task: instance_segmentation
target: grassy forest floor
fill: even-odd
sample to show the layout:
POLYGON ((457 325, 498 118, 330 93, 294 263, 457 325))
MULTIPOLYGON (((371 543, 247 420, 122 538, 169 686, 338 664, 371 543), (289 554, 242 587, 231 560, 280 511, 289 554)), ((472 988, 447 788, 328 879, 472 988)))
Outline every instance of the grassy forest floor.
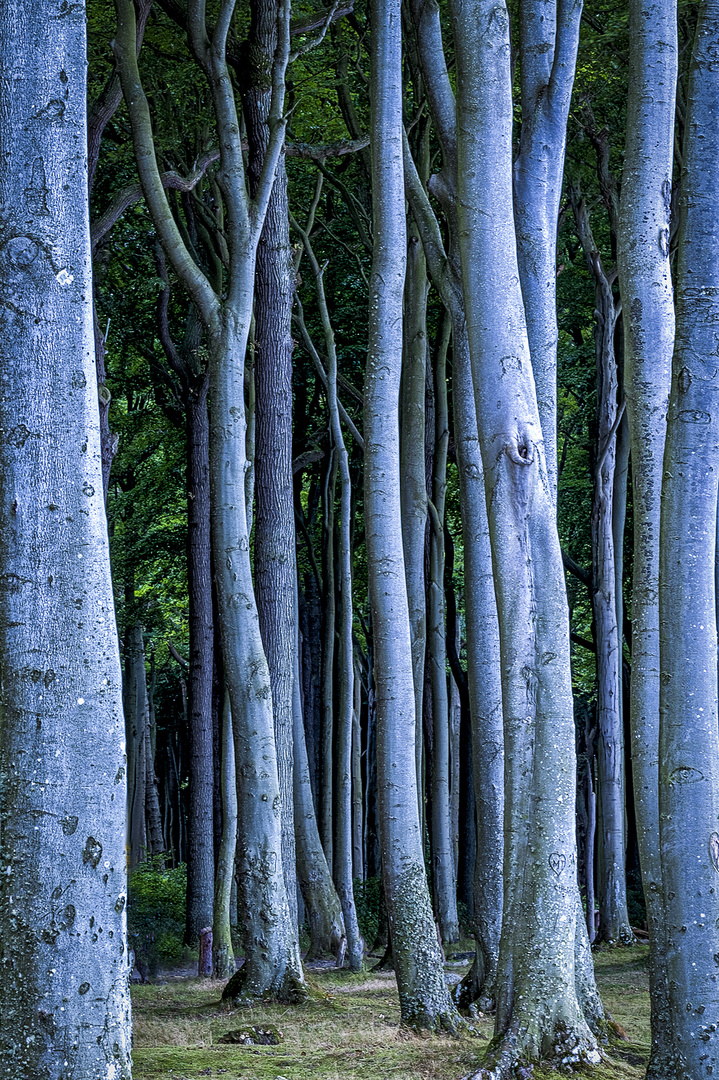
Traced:
MULTIPOLYGON (((419 1080, 457 1080, 476 1067, 492 1032, 493 1020, 488 1016, 475 1021, 476 1035, 458 1039, 411 1034, 399 1027, 399 1007, 395 979, 392 972, 353 974, 329 969, 310 971, 311 1000, 298 1007, 263 1006, 235 1009, 220 1004, 222 983, 168 975, 167 981, 133 987, 134 1047, 134 1080, 192 1080, 199 1076, 225 1077, 229 1080, 419 1080), (248 1025, 277 1028, 283 1034, 279 1045, 259 1046, 225 1045, 216 1041, 225 1033, 248 1025)), ((587 1073, 598 1080, 639 1080, 644 1076, 649 1049, 648 948, 642 946, 602 951, 595 955, 597 978, 605 1007, 626 1033, 628 1039, 609 1048, 605 1063, 587 1073)), ((463 975, 468 966, 448 965, 448 970, 463 975)), ((554 1073, 535 1071, 536 1080, 548 1080, 554 1073)))

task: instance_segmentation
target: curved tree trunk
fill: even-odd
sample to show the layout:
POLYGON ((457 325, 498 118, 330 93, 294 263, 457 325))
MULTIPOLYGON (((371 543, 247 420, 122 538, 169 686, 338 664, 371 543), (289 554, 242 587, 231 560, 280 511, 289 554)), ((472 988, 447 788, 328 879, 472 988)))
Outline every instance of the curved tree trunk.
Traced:
POLYGON ((369 340, 365 394, 365 522, 374 654, 374 676, 377 698, 377 755, 379 818, 382 841, 383 875, 403 1022, 410 1026, 455 1029, 458 1019, 447 990, 426 880, 418 809, 415 752, 415 703, 410 630, 403 552, 400 531, 398 400, 402 350, 402 302, 406 256, 406 234, 402 145, 401 13, 399 0, 375 0, 372 11, 371 111, 374 241, 370 302, 369 340))
POLYGON ((719 27, 719 2, 706 0, 700 9, 688 85, 676 287, 676 330, 663 471, 659 582, 660 659, 659 810, 661 864, 665 903, 665 946, 674 1059, 672 1075, 682 1080, 708 1075, 719 1066, 719 1006, 716 989, 719 936, 719 720, 717 713, 717 636, 714 556, 719 468, 719 429, 717 343, 719 320, 719 145, 719 67, 715 61, 719 27))
POLYGON ((322 664, 321 687, 322 711, 320 748, 321 766, 320 833, 328 865, 333 866, 334 750, 334 667, 336 624, 336 601, 334 544, 335 540, 335 503, 338 466, 337 451, 331 448, 323 495, 323 554, 324 558, 323 579, 324 587, 322 664))
POLYGON ((567 603, 551 486, 547 472, 517 268, 512 199, 512 108, 508 12, 493 0, 456 4, 453 15, 457 53, 458 218, 465 305, 474 314, 468 325, 479 434, 484 468, 502 656, 505 761, 505 896, 499 966, 496 1035, 481 1075, 510 1076, 520 1062, 534 1062, 554 1055, 597 1063, 600 1059, 596 1041, 583 1012, 575 983, 575 945, 578 898, 574 809, 576 773, 567 603))
POLYGON ((86 11, 83 3, 71 4, 59 18, 57 4, 36 0, 21 5, 0 3, 0 69, 3 73, 0 190, 0 359, 3 375, 0 397, 0 552, 0 635, 2 662, 0 714, 0 817, 2 821, 2 890, 0 894, 0 996, 3 1004, 0 1071, 2 1078, 80 1076, 89 1080, 129 1080, 131 1073, 126 915, 125 772, 122 684, 104 507, 99 416, 94 358, 86 154, 86 11))
POLYGON ((672 0, 630 0, 630 75, 627 108, 627 130, 618 237, 618 269, 624 308, 624 380, 632 458, 634 533, 632 603, 631 747, 638 844, 650 939, 651 1057, 647 1075, 652 1080, 664 1080, 675 1075, 671 1041, 665 943, 665 923, 661 860, 656 838, 659 834, 658 774, 660 677, 659 598, 659 543, 662 473, 675 320, 668 245, 677 68, 676 3, 672 0))
POLYGON ((196 305, 207 334, 210 363, 211 410, 210 455, 212 545, 225 677, 231 701, 238 786, 240 872, 238 894, 246 956, 245 964, 225 988, 224 997, 239 1000, 263 996, 292 1001, 305 993, 297 935, 293 931, 281 860, 281 806, 268 665, 262 643, 252 578, 245 487, 247 441, 244 364, 252 313, 256 252, 284 135, 283 109, 286 65, 289 53, 289 8, 283 3, 278 14, 278 48, 269 74, 273 85, 270 141, 254 200, 250 199, 245 182, 243 151, 234 93, 225 58, 232 4, 217 23, 210 42, 202 6, 188 23, 191 46, 210 86, 221 148, 217 182, 224 204, 230 262, 226 293, 219 296, 186 247, 167 202, 157 164, 148 102, 142 88, 136 57, 135 11, 131 0, 116 0, 118 27, 113 45, 132 126, 138 170, 145 199, 163 249, 196 305))
POLYGON ((520 7, 521 134, 520 149, 514 165, 514 205, 517 254, 531 360, 550 485, 556 503, 557 471, 556 399, 557 389, 556 237, 563 174, 567 126, 577 52, 582 3, 546 3, 542 0, 522 0, 520 7))

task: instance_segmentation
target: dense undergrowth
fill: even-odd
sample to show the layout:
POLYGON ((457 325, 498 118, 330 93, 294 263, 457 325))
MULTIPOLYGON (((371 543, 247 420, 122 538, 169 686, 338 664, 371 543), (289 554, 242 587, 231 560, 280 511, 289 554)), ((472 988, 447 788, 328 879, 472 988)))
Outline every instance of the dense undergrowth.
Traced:
MULTIPOLYGON (((312 992, 309 1002, 297 1007, 266 1005, 240 1009, 227 1008, 220 1003, 221 983, 169 974, 165 982, 133 987, 134 1051, 134 1080, 193 1080, 199 1076, 225 1077, 229 1080, 458 1080, 476 1067, 492 1032, 492 1018, 480 1017, 476 1023, 476 1035, 456 1038, 411 1034, 399 1026, 399 1006, 393 973, 365 973, 357 975, 330 969, 310 972, 312 992), (222 1045, 217 1041, 225 1032, 247 1025, 278 1028, 284 1037, 277 1046, 222 1045)), ((639 1080, 644 1076, 649 1052, 649 1003, 646 946, 601 951, 596 955, 597 977, 605 1006, 628 1037, 610 1048, 606 1060, 589 1074, 597 1080, 639 1080)), ((535 1080, 547 1080, 555 1074, 536 1069, 535 1080)), ((461 975, 467 968, 454 965, 449 969, 461 975)))

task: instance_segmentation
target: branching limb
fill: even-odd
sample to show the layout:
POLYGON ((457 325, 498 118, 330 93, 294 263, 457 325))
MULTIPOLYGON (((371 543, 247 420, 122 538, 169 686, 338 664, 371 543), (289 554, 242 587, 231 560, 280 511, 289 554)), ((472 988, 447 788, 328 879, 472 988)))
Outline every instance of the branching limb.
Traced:
POLYGON ((137 43, 135 11, 132 0, 116 0, 117 32, 113 49, 131 122, 137 167, 143 191, 154 225, 164 249, 175 271, 198 308, 206 325, 214 324, 219 313, 219 301, 207 279, 187 250, 171 211, 163 185, 156 156, 149 105, 141 83, 136 50, 137 43))
MULTIPOLYGON (((304 317, 301 301, 296 297, 298 311, 293 317, 293 321, 300 331, 303 343, 315 366, 318 375, 326 392, 328 391, 328 378, 326 370, 318 351, 309 333, 304 317)), ((364 440, 353 421, 340 401, 338 399, 338 407, 341 418, 359 447, 364 451, 364 440)))
POLYGON ((334 0, 333 6, 328 11, 324 20, 319 29, 319 33, 309 41, 290 54, 289 59, 289 63, 293 63, 300 57, 313 50, 319 46, 324 39, 331 24, 334 20, 336 11, 339 6, 339 0, 334 0))
MULTIPOLYGON (((91 241, 93 253, 125 212, 142 199, 143 191, 140 184, 132 184, 122 189, 117 193, 108 207, 91 226, 91 241)), ((202 156, 188 178, 172 170, 162 173, 160 179, 163 188, 188 192, 194 189, 206 172, 208 166, 219 158, 219 151, 213 150, 202 156)))

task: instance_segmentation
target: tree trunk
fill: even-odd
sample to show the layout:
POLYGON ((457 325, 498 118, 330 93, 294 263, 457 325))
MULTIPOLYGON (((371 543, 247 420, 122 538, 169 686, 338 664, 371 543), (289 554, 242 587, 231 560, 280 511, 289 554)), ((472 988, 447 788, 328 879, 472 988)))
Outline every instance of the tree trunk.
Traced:
POLYGON ((271 689, 254 597, 245 514, 244 483, 245 425, 242 367, 254 277, 247 272, 242 306, 234 317, 225 319, 223 332, 213 344, 212 381, 211 475, 213 495, 213 547, 225 675, 228 682, 234 731, 238 797, 239 838, 242 863, 238 894, 246 956, 245 964, 228 983, 222 997, 234 1000, 268 995, 292 1001, 304 988, 298 941, 292 927, 281 862, 281 800, 274 743, 271 689), (237 339, 234 330, 235 321, 245 328, 245 340, 237 339))
POLYGON ((324 586, 322 670, 321 693, 322 699, 321 748, 321 807, 320 830, 324 850, 328 865, 333 866, 334 759, 334 664, 336 623, 335 557, 334 553, 336 480, 338 468, 337 452, 332 448, 325 481, 323 499, 323 582, 324 586))
POLYGON ((359 666, 355 661, 354 684, 354 700, 352 730, 352 850, 353 878, 361 881, 365 879, 363 844, 363 798, 361 732, 361 676, 359 666))
POLYGON ((660 852, 665 903, 666 957, 674 1059, 672 1075, 682 1080, 704 1076, 719 1066, 719 1010, 716 987, 719 946, 719 828, 719 719, 717 713, 717 635, 714 555, 719 467, 719 412, 715 399, 718 371, 716 359, 719 313, 719 174, 715 165, 719 157, 719 69, 715 60, 719 26, 719 3, 706 0, 700 9, 689 77, 680 204, 680 225, 676 288, 676 330, 663 471, 659 582, 660 678, 659 787, 660 852))
POLYGON ((135 12, 131 0, 116 0, 118 26, 113 44, 132 127, 138 170, 145 199, 163 249, 196 305, 207 334, 211 394, 210 477, 212 497, 212 546, 225 676, 230 695, 238 786, 239 832, 242 866, 237 897, 242 914, 246 962, 225 988, 224 996, 235 1001, 267 996, 290 1001, 305 993, 297 935, 293 932, 281 861, 281 806, 268 665, 263 648, 252 578, 245 489, 247 438, 244 367, 252 310, 256 251, 284 137, 284 80, 289 51, 289 9, 284 3, 278 15, 278 49, 269 74, 273 86, 270 142, 254 199, 250 199, 245 180, 243 152, 235 98, 225 56, 229 21, 220 17, 210 39, 201 6, 187 26, 192 48, 210 87, 221 149, 217 181, 226 211, 224 220, 230 258, 226 293, 218 295, 186 247, 166 199, 157 165, 148 100, 142 89, 136 56, 135 12))
POLYGON ((188 944, 196 944, 201 929, 213 925, 213 902, 215 883, 213 828, 214 767, 213 760, 212 697, 214 650, 210 524, 209 423, 207 405, 208 380, 208 375, 189 381, 185 398, 187 443, 187 504, 188 526, 187 546, 189 625, 188 707, 190 752, 189 765, 189 800, 187 830, 187 898, 185 939, 188 944))
POLYGON ((430 187, 444 208, 449 228, 449 258, 445 252, 438 224, 410 157, 406 175, 409 199, 420 229, 433 281, 453 319, 453 399, 464 547, 465 602, 467 630, 467 674, 477 822, 477 852, 474 887, 474 931, 477 941, 477 957, 471 971, 455 992, 455 1001, 466 1007, 483 992, 491 998, 494 990, 502 915, 503 802, 504 798, 502 709, 499 638, 482 463, 477 433, 477 421, 459 263, 459 238, 456 199, 457 183, 456 105, 444 56, 438 5, 414 0, 413 9, 419 51, 427 92, 443 151, 443 171, 431 178, 430 187))
POLYGON ((476 942, 476 961, 454 997, 464 1007, 480 997, 494 1001, 503 907, 504 797, 504 746, 499 632, 482 460, 477 433, 476 409, 464 312, 458 311, 453 324, 453 387, 454 419, 460 481, 460 498, 464 544, 464 564, 467 666, 470 706, 472 759, 477 839, 477 851, 474 875, 474 910, 473 925, 476 942))
POLYGON ((341 967, 347 946, 342 908, 329 870, 320 839, 312 794, 299 687, 299 661, 296 657, 295 688, 293 697, 294 737, 294 812, 298 879, 309 923, 310 944, 306 957, 307 961, 332 955, 341 967))
POLYGON ((430 568, 428 584, 428 653, 432 700, 433 750, 430 762, 432 791, 431 822, 432 880, 441 939, 445 943, 456 942, 459 937, 450 808, 450 744, 444 592, 444 507, 446 492, 446 466, 449 437, 449 422, 447 402, 446 359, 451 327, 451 321, 447 312, 441 321, 434 361, 434 399, 435 430, 433 462, 430 543, 430 568))
POLYGON ((151 728, 148 715, 148 722, 145 727, 144 738, 145 768, 145 807, 148 854, 153 856, 161 854, 165 849, 162 827, 162 818, 160 808, 157 776, 155 770, 155 759, 152 748, 151 728))
POLYGON ((0 896, 0 995, 3 1005, 0 1071, 2 1078, 79 1076, 92 1080, 129 1080, 131 1073, 126 917, 125 774, 122 684, 104 507, 99 418, 94 360, 86 153, 86 11, 80 2, 58 16, 58 5, 32 0, 26 4, 0 3, 0 68, 3 72, 2 113, 3 164, 0 173, 0 355, 4 377, 0 394, 0 500, 2 701, 0 711, 0 816, 2 820, 2 892, 0 896))
POLYGON ((582 3, 547 4, 542 0, 521 0, 519 23, 521 87, 521 136, 519 152, 514 165, 514 206, 517 255, 528 338, 549 482, 556 503, 557 469, 556 402, 557 386, 556 237, 563 173, 567 126, 577 52, 582 3))
POLYGON ((479 434, 484 467, 502 655, 505 764, 505 896, 498 978, 498 998, 495 1037, 480 1076, 510 1076, 518 1064, 555 1057, 597 1063, 600 1059, 595 1038, 582 1011, 575 983, 575 944, 578 903, 574 804, 576 775, 567 603, 551 486, 547 471, 517 267, 512 202, 512 106, 508 12, 493 0, 456 4, 453 15, 457 53, 458 218, 465 304, 474 316, 468 327, 479 434))
POLYGON ((627 107, 627 130, 618 237, 618 270, 623 303, 625 395, 631 445, 634 528, 632 611, 631 744, 637 835, 650 941, 651 1056, 647 1074, 650 1080, 665 1080, 676 1075, 673 1060, 666 965, 664 904, 660 850, 656 841, 660 829, 658 795, 660 670, 659 603, 659 542, 662 475, 674 329, 674 305, 669 259, 670 198, 673 161, 675 96, 677 73, 676 7, 673 1, 630 0, 630 74, 627 107))
POLYGON ((143 629, 139 623, 133 623, 129 633, 128 672, 126 682, 126 707, 128 712, 127 739, 132 751, 128 754, 129 776, 128 822, 129 840, 129 865, 131 869, 145 859, 147 854, 146 801, 147 775, 147 758, 145 748, 145 734, 148 723, 148 717, 143 629))
POLYGON ((590 225, 588 211, 577 185, 571 184, 570 193, 577 229, 589 271, 595 280, 595 343, 597 374, 597 437, 591 521, 593 569, 592 588, 597 679, 597 789, 601 843, 598 875, 599 939, 611 944, 630 944, 634 939, 629 923, 626 895, 626 856, 624 810, 624 745, 621 715, 622 685, 621 629, 617 619, 616 574, 613 517, 617 430, 621 420, 618 398, 618 376, 614 345, 618 309, 612 291, 615 272, 605 273, 590 225))
MULTIPOLYGON (((425 536, 427 521, 427 489, 425 473, 425 387, 428 345, 426 320, 428 284, 425 258, 415 222, 410 218, 407 266, 404 296, 404 332, 401 386, 401 424, 400 437, 402 537, 409 609, 416 716, 422 716, 426 641, 426 595, 424 575, 425 536)), ((417 788, 420 795, 422 786, 422 730, 419 724, 416 751, 417 788)))
POLYGON ((402 350, 402 302, 406 256, 406 233, 402 152, 401 12, 399 0, 375 0, 372 10, 371 116, 374 238, 365 405, 365 522, 374 653, 374 676, 377 698, 377 756, 379 813, 384 881, 403 1023, 415 1027, 456 1029, 458 1017, 448 995, 427 887, 419 819, 415 754, 415 703, 410 630, 403 552, 400 531, 398 400, 402 350))
POLYGON ((213 944, 212 971, 215 978, 228 979, 235 973, 235 965, 230 926, 231 896, 235 862, 238 812, 236 776, 231 711, 229 695, 225 690, 222 712, 221 763, 222 834, 216 868, 212 938, 213 944))
MULTIPOLYGON (((292 770, 296 568, 292 460, 292 341, 291 320, 295 278, 289 232, 287 181, 284 160, 280 159, 257 252, 254 298, 254 338, 255 448, 254 471, 255 517, 254 550, 255 584, 261 632, 270 672, 275 738, 282 805, 282 859, 287 895, 293 922, 297 926, 294 811, 292 770)), ((252 0, 252 21, 248 42, 253 61, 248 66, 249 84, 242 94, 248 135, 250 187, 254 195, 269 141, 269 121, 272 93, 268 77, 277 43, 278 0, 252 0)))

